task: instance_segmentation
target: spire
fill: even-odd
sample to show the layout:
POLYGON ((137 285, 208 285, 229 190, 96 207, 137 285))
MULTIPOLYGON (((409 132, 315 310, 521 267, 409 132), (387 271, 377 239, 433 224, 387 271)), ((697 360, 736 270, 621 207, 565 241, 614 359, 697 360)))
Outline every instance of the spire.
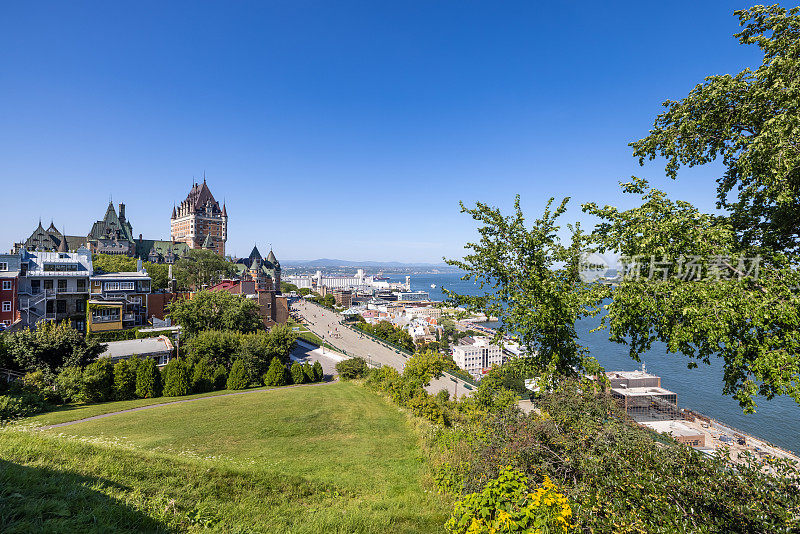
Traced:
POLYGON ((266 260, 275 266, 279 266, 279 263, 271 248, 270 251, 266 260))
POLYGON ((226 206, 225 202, 223 202, 222 215, 223 217, 227 217, 226 206))
POLYGON ((203 244, 201 248, 207 249, 211 249, 212 247, 211 235, 207 234, 203 244))
POLYGON ((57 251, 60 252, 68 252, 68 250, 66 242, 66 237, 64 236, 63 235, 58 246, 57 251))
POLYGON ((174 219, 176 219, 177 216, 176 211, 176 207, 174 203, 173 210, 171 218, 174 219))

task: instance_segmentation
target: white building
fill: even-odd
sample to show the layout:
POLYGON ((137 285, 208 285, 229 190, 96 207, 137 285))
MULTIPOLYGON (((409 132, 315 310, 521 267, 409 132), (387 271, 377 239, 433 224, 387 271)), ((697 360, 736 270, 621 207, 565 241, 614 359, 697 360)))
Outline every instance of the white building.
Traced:
POLYGON ((484 371, 489 369, 494 365, 501 365, 505 362, 503 352, 500 346, 490 344, 488 338, 482 337, 477 337, 472 344, 459 345, 453 348, 453 358, 457 366, 469 372, 475 379, 480 380, 484 371))
POLYGON ((405 291, 396 293, 398 302, 407 302, 430 301, 429 292, 420 291, 405 291))

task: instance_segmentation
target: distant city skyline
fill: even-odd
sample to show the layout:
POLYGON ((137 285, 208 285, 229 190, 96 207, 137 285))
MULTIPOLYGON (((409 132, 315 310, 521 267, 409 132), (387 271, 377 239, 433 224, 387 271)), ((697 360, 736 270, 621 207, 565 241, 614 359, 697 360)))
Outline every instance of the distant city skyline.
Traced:
POLYGON ((109 200, 124 202, 136 236, 169 240, 171 210, 204 175, 219 202, 225 202, 229 215, 227 253, 243 258, 256 243, 262 251, 271 244, 280 260, 334 259, 434 264, 463 253, 463 244, 476 238, 473 219, 459 213, 458 202, 483 201, 509 211, 518 192, 528 217, 537 218, 548 197, 572 196, 570 220, 592 224, 579 210, 581 202, 632 206, 615 184, 635 174, 706 211, 713 211, 719 165, 681 171, 678 181, 665 180, 662 160, 640 168, 626 143, 645 136, 664 100, 682 98, 707 75, 737 72, 758 65, 758 50, 740 45, 731 35, 740 29, 732 10, 747 7, 729 2, 679 3, 666 10, 663 5, 574 3, 542 6, 527 2, 405 2, 401 4, 317 3, 139 3, 132 5, 91 2, 6 4, 0 10, 1 69, 0 108, 4 126, 0 133, 0 248, 5 252, 42 222, 70 235, 86 232, 102 217, 109 200))

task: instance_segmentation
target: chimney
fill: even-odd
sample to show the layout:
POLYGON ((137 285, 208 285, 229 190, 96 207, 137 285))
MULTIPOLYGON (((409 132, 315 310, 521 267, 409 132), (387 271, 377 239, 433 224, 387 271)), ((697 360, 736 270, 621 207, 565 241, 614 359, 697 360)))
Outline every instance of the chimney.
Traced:
POLYGON ((124 203, 120 203, 119 206, 119 218, 121 222, 125 222, 125 207, 124 203))

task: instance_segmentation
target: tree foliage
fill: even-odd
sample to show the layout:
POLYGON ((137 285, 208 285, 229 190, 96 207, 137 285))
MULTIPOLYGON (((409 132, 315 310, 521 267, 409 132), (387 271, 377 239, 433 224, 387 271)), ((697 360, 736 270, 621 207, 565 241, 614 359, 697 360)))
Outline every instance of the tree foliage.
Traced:
POLYGON ((71 327, 68 321, 58 322, 42 322, 34 328, 28 328, 5 335, 5 344, 15 363, 19 368, 29 371, 38 369, 53 372, 64 366, 75 366, 82 367, 95 359, 106 347, 93 340, 86 340, 83 335, 71 327))
POLYGON ((164 370, 165 375, 164 379, 163 396, 174 397, 188 395, 191 391, 192 380, 191 373, 191 365, 179 358, 174 358, 169 361, 164 370))
POLYGON ((247 388, 250 384, 251 380, 248 369, 242 360, 237 359, 233 364, 227 380, 227 389, 234 390, 239 390, 247 388))
POLYGON ((268 370, 263 379, 263 384, 266 386, 283 386, 287 384, 287 371, 285 366, 279 358, 275 357, 271 360, 268 370))
POLYGON ((225 278, 229 278, 235 275, 236 271, 232 263, 210 250, 196 249, 189 249, 187 254, 178 260, 174 265, 173 273, 180 287, 187 287, 198 289, 212 285, 225 278))
POLYGON ((203 330, 232 330, 245 333, 254 332, 264 327, 259 314, 259 307, 257 302, 225 291, 199 291, 190 299, 181 299, 171 302, 168 307, 169 314, 173 321, 180 325, 189 337, 203 330))
POLYGON ((565 246, 558 235, 560 228, 556 222, 565 211, 569 199, 564 199, 555 210, 551 209, 553 198, 548 201, 543 215, 528 227, 517 195, 512 216, 506 216, 498 209, 479 202, 475 208, 468 209, 462 203, 462 210, 479 223, 480 242, 464 246, 471 251, 461 260, 447 260, 448 264, 467 271, 462 280, 475 280, 484 294, 479 296, 462 295, 445 290, 453 304, 500 318, 501 322, 497 336, 515 334, 526 351, 530 362, 538 371, 567 376, 581 368, 588 350, 578 342, 575 324, 578 319, 598 314, 600 300, 580 275, 581 261, 589 240, 578 225, 568 225, 572 240, 565 246))
POLYGON ((136 396, 140 398, 153 398, 161 396, 162 392, 162 385, 161 374, 155 362, 152 358, 144 358, 138 366, 136 378, 136 396))

